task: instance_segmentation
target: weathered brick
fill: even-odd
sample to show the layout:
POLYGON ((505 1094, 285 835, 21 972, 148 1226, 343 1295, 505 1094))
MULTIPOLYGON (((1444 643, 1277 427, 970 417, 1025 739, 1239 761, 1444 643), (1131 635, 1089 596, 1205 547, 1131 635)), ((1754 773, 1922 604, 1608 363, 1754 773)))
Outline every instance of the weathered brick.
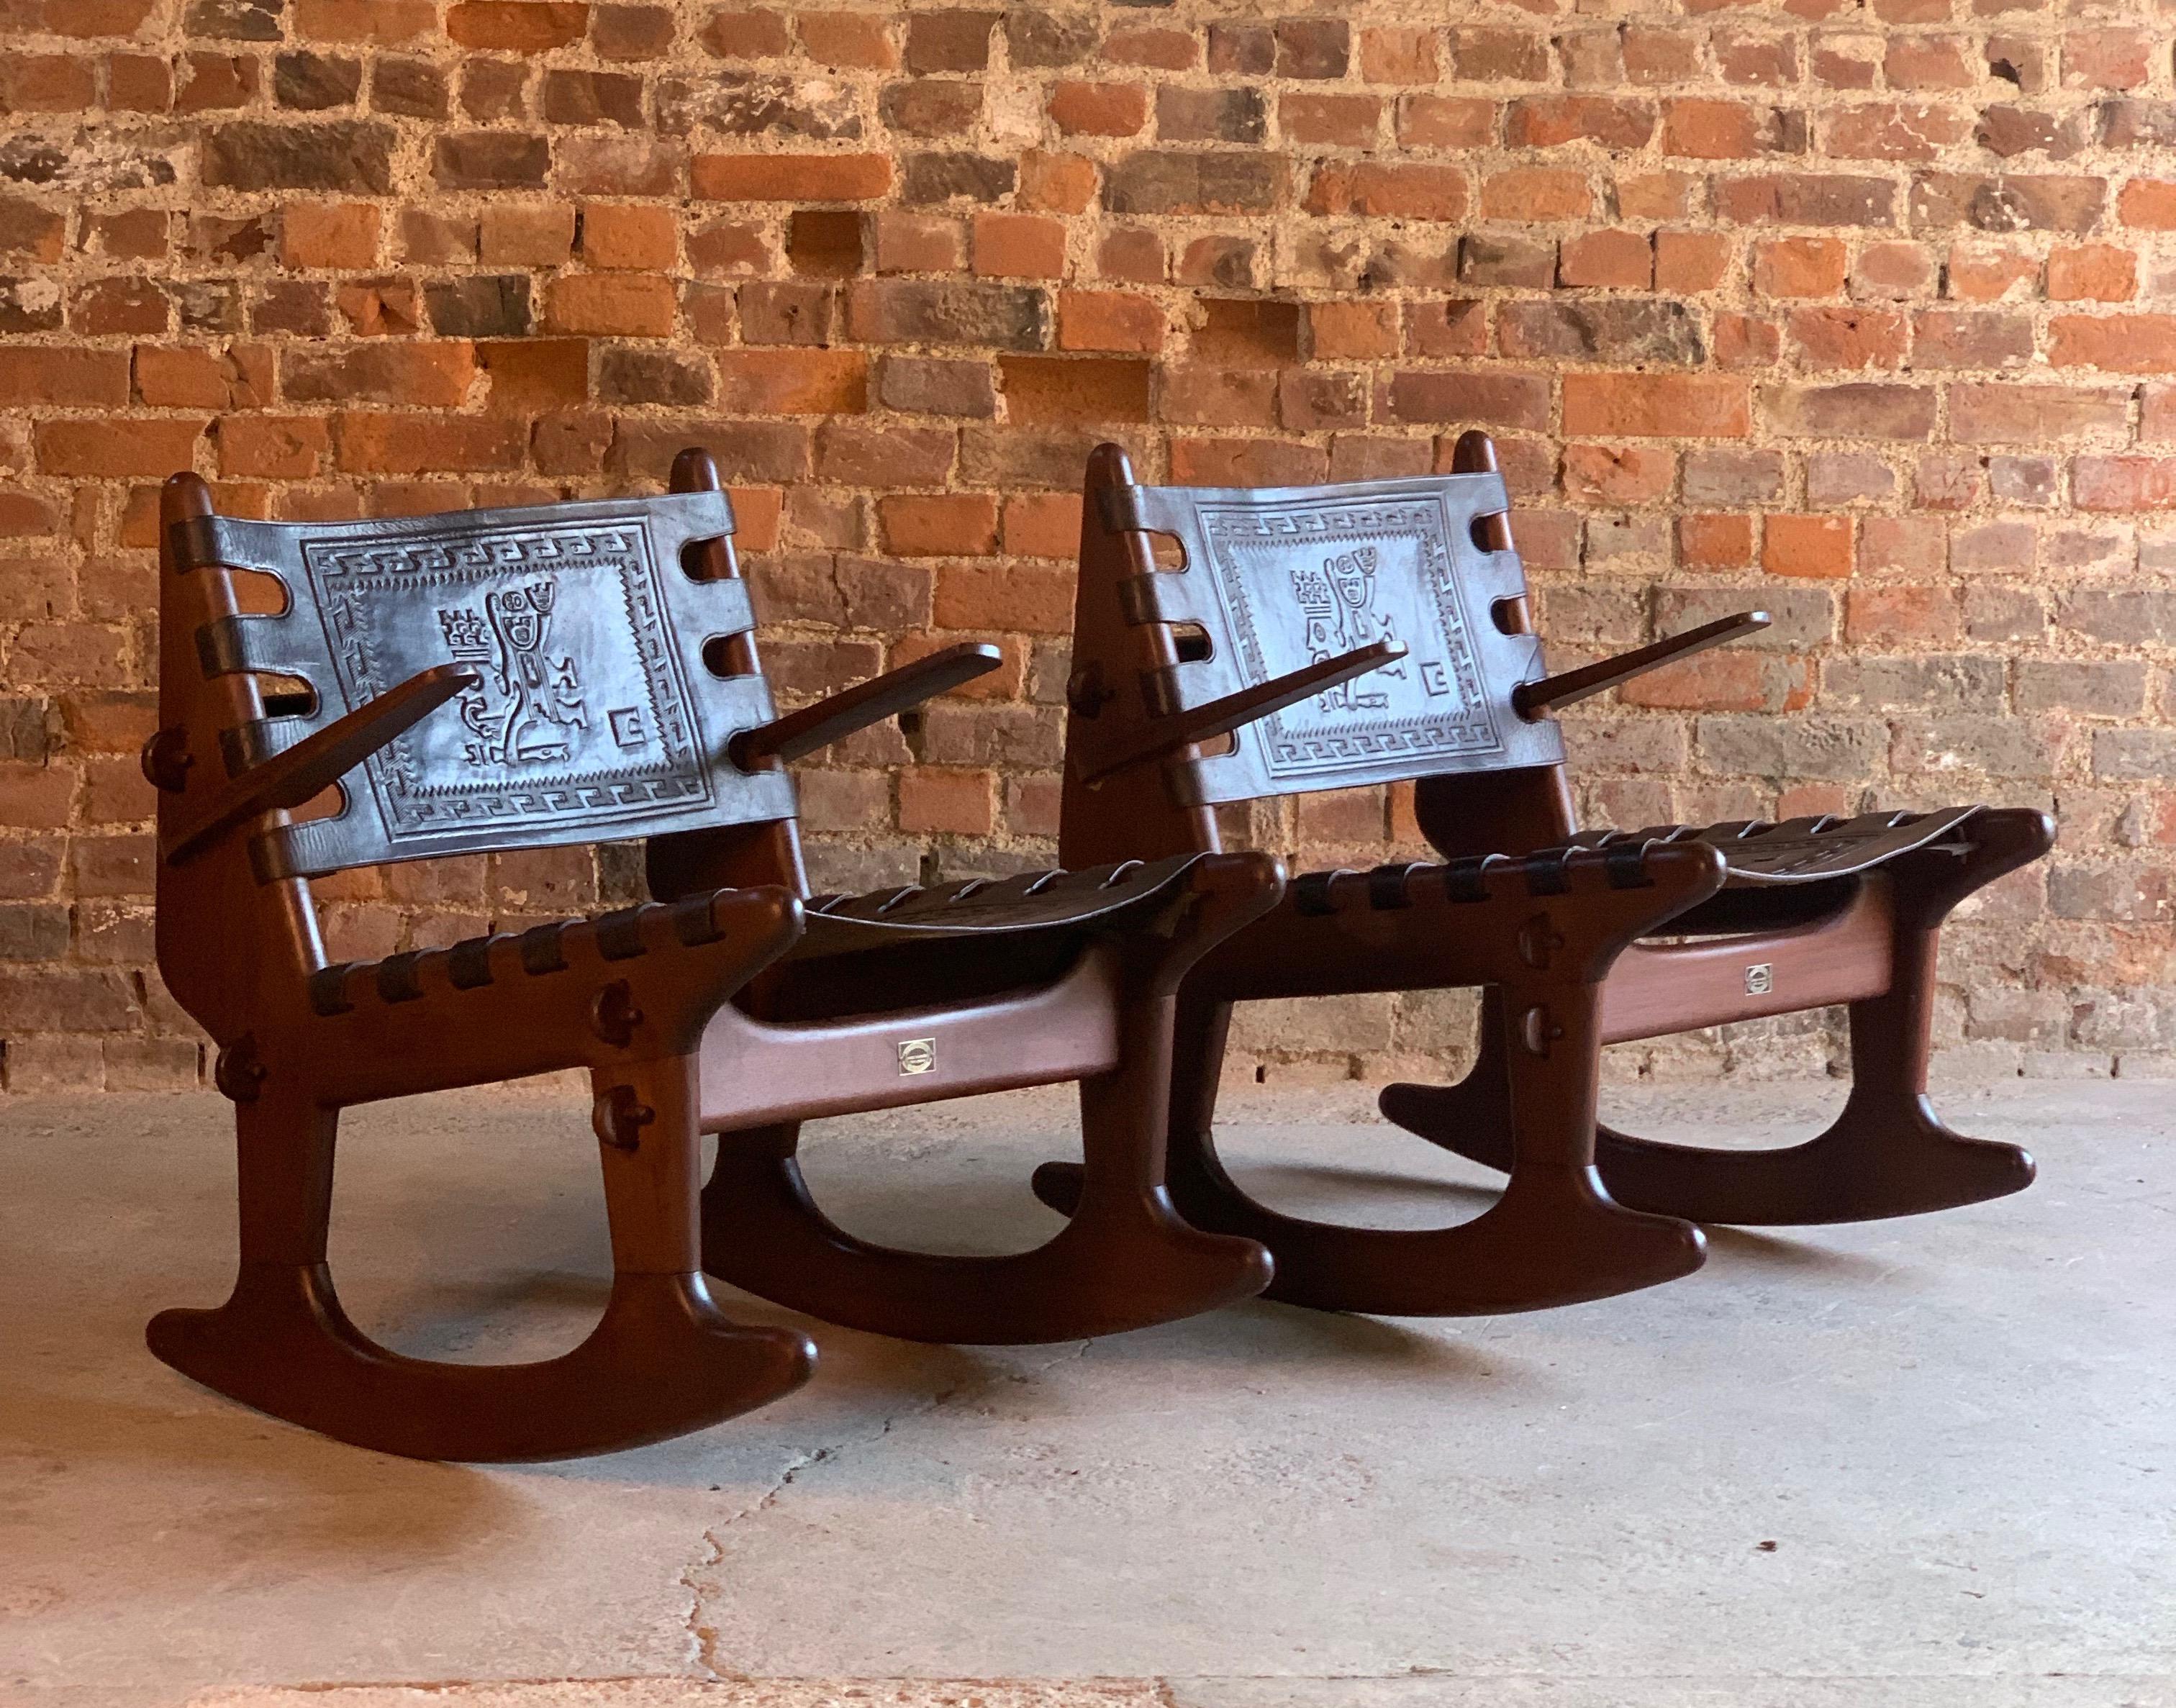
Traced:
POLYGON ((1716 211, 1734 224, 1829 226, 1888 226, 1896 223, 1895 187, 1885 179, 1838 175, 1806 175, 1733 177, 1717 181, 1714 188, 1716 211))
POLYGON ((1468 207, 1469 190, 1466 174, 1457 168, 1412 165, 1380 165, 1365 162, 1352 165, 1327 165, 1318 169, 1309 186, 1305 205, 1308 212, 1329 215, 1359 215, 1450 221, 1463 219, 1468 207))
POLYGON ((691 163, 693 192, 699 199, 725 201, 826 201, 864 200, 884 195, 892 182, 891 164, 885 156, 871 155, 697 155, 691 163))
POLYGON ((2032 358, 2034 338, 2031 322, 2025 315, 1981 310, 1969 311, 1929 309, 1919 313, 1913 319, 1912 357, 1915 367, 1928 368, 1999 369, 2023 365, 2032 358))
POLYGON ((2176 181, 2134 178, 2123 184, 2118 197, 2118 214, 2123 224, 2130 228, 2153 231, 2176 230, 2176 181))
POLYGON ((431 283, 425 293, 432 326, 443 338, 506 338, 524 335, 534 329, 530 278, 525 274, 472 274, 431 283))
POLYGON ((542 188, 550 168, 550 146, 544 136, 513 132, 477 131, 439 135, 433 144, 432 172, 438 182, 449 190, 495 190, 542 188))
POLYGON ((1696 727, 1696 743, 1703 759, 1725 772, 1757 777, 1851 780, 1863 776, 1878 764, 1887 744, 1885 726, 1880 720, 1811 715, 1787 719, 1749 715, 1716 715, 1700 718, 1696 727))
POLYGON ((1015 193, 1018 179, 1017 163, 1007 159, 963 151, 911 154, 905 159, 900 186, 900 200, 910 205, 936 205, 961 199, 993 205, 1015 193))
POLYGON ((2148 668, 2141 661, 2125 660, 2083 661, 2027 658, 2017 662, 2015 696, 2020 711, 2066 711, 2114 718, 2136 718, 2145 709, 2148 668))
POLYGON ((1061 293, 1058 299, 1058 345, 1060 349, 1073 351, 1159 351, 1162 347, 1166 327, 1163 307, 1152 299, 1123 292, 1072 291, 1061 293))
POLYGON ((2176 457, 2080 455, 2072 461, 2072 480, 2075 503, 2081 510, 2118 513, 2176 509, 2176 457))
POLYGON ((580 40, 588 30, 591 7, 563 0, 455 0, 445 14, 445 33, 453 42, 468 48, 534 54, 564 46, 580 40))
POLYGON ((1937 399, 1931 389, 1901 384, 1854 383, 1829 385, 1786 385, 1764 390, 1762 403, 1777 431, 1798 436, 1890 439, 1926 439, 1934 431, 1937 399))
POLYGON ((753 350, 721 353, 717 359, 720 402, 731 411, 754 415, 776 415, 858 413, 867 406, 867 357, 858 351, 753 350))
POLYGON ((545 73, 542 86, 541 111, 546 120, 552 124, 579 125, 612 124, 623 128, 637 128, 645 123, 643 79, 631 73, 553 68, 545 73))
POLYGON ((1612 149, 1635 150, 1645 146, 1657 126, 1656 111, 1651 101, 1592 95, 1526 96, 1510 102, 1505 112, 1506 140, 1514 148, 1552 148, 1582 140, 1612 149))
POLYGON ((676 303, 670 280, 650 274, 569 274, 553 280, 547 296, 545 324, 551 330, 596 335, 665 336, 672 334, 676 303))
POLYGON ((2103 243, 2056 248, 2048 256, 2047 291, 2051 301, 2124 302, 2135 296, 2137 286, 2137 258, 2131 251, 2103 243))
POLYGON ((1365 148, 1376 139, 1381 119, 1381 103, 1375 96, 1293 91, 1280 96, 1277 106, 1280 133, 1290 141, 1309 145, 1352 149, 1365 148))
POLYGON ((202 146, 202 177, 206 186, 245 191, 313 190, 384 195, 390 193, 392 132, 388 127, 366 122, 346 121, 275 125, 242 121, 214 126, 205 133, 202 146))
POLYGON ((293 268, 349 270, 370 267, 377 258, 379 239, 379 209, 374 204, 296 202, 283 209, 280 220, 280 256, 284 264, 293 268))
POLYGON ((1061 81, 1053 86, 1047 105, 1050 118, 1062 133, 1124 138, 1140 133, 1148 121, 1149 92, 1144 85, 1134 84, 1061 81))
POLYGON ((999 18, 996 12, 955 9, 917 13, 908 21, 906 62, 908 70, 919 74, 981 71, 988 66, 993 31, 999 18))
POLYGON ((867 342, 981 345, 1007 350, 1036 350, 1049 342, 1053 318, 1051 305, 1044 292, 1030 287, 966 282, 883 280, 858 282, 849 293, 848 324, 851 336, 867 342))
POLYGON ((1838 579, 1851 574, 1854 560, 1852 524, 1848 517, 1772 514, 1765 519, 1761 566, 1771 574, 1838 579))
POLYGON ((995 414, 995 392, 989 363, 979 361, 953 361, 889 356, 883 360, 879 373, 879 394, 884 407, 911 413, 986 418, 995 414))
POLYGON ((40 422, 34 430, 37 467, 46 474, 99 477, 142 476, 160 477, 193 465, 196 445, 209 423, 204 419, 134 421, 54 420, 40 422))
POLYGON ((1911 323, 1900 312, 1852 306, 1794 308, 1788 320, 1789 331, 1803 366, 1809 369, 1887 369, 1902 366, 1910 344, 1911 323))
POLYGON ((1112 213, 1139 215, 1225 215, 1266 212, 1276 204, 1283 182, 1282 162, 1259 153, 1142 151, 1125 156, 1110 169, 1105 179, 1104 205, 1112 213))
POLYGON ((1377 405, 1379 418, 1390 422, 1461 427, 1472 425, 1537 431, 1548 423, 1550 388, 1542 376, 1499 373, 1417 370, 1395 373, 1380 389, 1377 405))
POLYGON ((1848 269, 1848 249, 1842 241, 1831 238, 1785 238, 1760 242, 1754 249, 1753 283, 1757 292, 1775 297, 1816 297, 1834 296, 1841 291, 1848 269))
POLYGON ((1662 115, 1663 151, 1667 155, 1703 160, 1751 159, 1763 155, 1800 153, 1804 146, 1803 117, 1792 111, 1741 101, 1684 97, 1666 101, 1662 115))
POLYGON ((1497 324, 1499 346, 1504 356, 1602 362, 1646 362, 1674 365, 1697 365, 1707 354, 1697 321, 1682 304, 1650 300, 1589 300, 1507 304, 1499 309, 1497 324))
POLYGON ((2006 383, 1958 383, 1947 387, 1950 438, 1961 443, 2037 443, 2094 436, 2122 436, 2127 429, 2130 397, 2128 389, 2019 384, 2006 383))
POLYGON ((1497 111, 1493 102, 1473 98, 1432 95, 1412 95, 1400 98, 1394 121, 1400 144, 1412 150, 1458 150, 1485 146, 1493 140, 1497 111))
MULTIPOLYGON (((996 498, 987 494, 962 493, 926 496, 895 495, 882 500, 878 509, 888 547, 906 557, 971 557, 993 555, 998 548, 996 498)), ((947 627, 963 626, 947 620, 947 627)))
POLYGON ((1569 433, 1679 438, 1738 438, 1750 431, 1750 398, 1744 382, 1722 377, 1625 373, 1608 374, 1567 374, 1564 383, 1564 425, 1569 433))
POLYGON ((223 419, 214 427, 221 475, 228 476, 309 480, 319 473, 330 448, 329 424, 324 417, 246 416, 223 419))
POLYGON ((2057 367, 2089 367, 2119 373, 2176 373, 2176 314, 2142 313, 2097 316, 2068 314, 2053 316, 2048 324, 2050 362, 2057 367))
POLYGON ((1983 177, 1929 172, 1914 179, 1910 197, 1910 217, 1915 230, 1940 230, 1965 226, 1990 233, 2041 230, 2081 234, 2091 230, 2099 217, 2106 196, 2106 182, 2097 178, 2014 175, 1983 177))
POLYGON ((672 268, 677 258, 677 231, 671 215, 666 209, 599 203, 586 204, 580 212, 578 252, 581 259, 590 267, 621 270, 665 270, 672 268))
POLYGON ((428 417, 405 412, 387 414, 349 411, 335 417, 334 435, 339 467, 352 473, 412 475, 431 472, 487 472, 517 469, 521 465, 526 444, 525 424, 518 420, 452 416, 428 417))
POLYGON ((0 407, 20 408, 46 405, 69 406, 120 406, 129 398, 129 357, 125 351, 33 345, 15 349, 0 366, 0 407))
MULTIPOLYGON (((1656 251, 1648 237, 1638 232, 1617 229, 1606 229, 1564 241, 1559 247, 1558 280, 1567 287, 1608 287, 1642 290, 1656 282, 1656 251)), ((1666 289, 1688 288, 1673 282, 1666 289)), ((1692 291, 1709 288, 1702 285, 1691 285, 1692 291)))
POLYGON ((280 373, 284 395, 292 402, 371 402, 456 409, 465 402, 476 374, 474 346, 464 341, 426 342, 375 342, 345 347, 288 348, 283 354, 280 373))

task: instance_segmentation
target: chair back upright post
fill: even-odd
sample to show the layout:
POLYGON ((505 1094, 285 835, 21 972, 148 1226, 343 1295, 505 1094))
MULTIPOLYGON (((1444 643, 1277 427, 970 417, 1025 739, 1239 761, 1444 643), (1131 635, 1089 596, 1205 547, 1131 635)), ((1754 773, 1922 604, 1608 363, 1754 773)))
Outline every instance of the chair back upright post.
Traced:
MULTIPOLYGON (((1112 496, 1136 483, 1124 449, 1103 443, 1090 456, 1085 481, 1071 670, 1066 687, 1068 754, 1079 751, 1085 726, 1109 720, 1139 724, 1148 715, 1141 684, 1180 661, 1175 643, 1165 625, 1130 621, 1123 607, 1123 588, 1139 577, 1159 573, 1148 535, 1123 525, 1109 503, 1112 496)), ((1150 860, 1189 853, 1222 851, 1214 813, 1205 806, 1180 806, 1172 794, 1164 762, 1134 765, 1090 786, 1069 762, 1064 775, 1059 862, 1069 869, 1134 858, 1150 860)), ((1199 757, 1198 747, 1172 756, 1178 764, 1199 757)))
MULTIPOLYGON (((805 898, 809 892, 796 819, 782 819, 655 835, 645 844, 645 877, 653 898, 668 901, 704 889, 778 884, 805 898)), ((672 492, 721 492, 725 488, 715 461, 709 453, 692 447, 676 455, 668 487, 672 492)), ((742 571, 732 539, 723 536, 699 547, 704 574, 710 579, 742 579, 742 571)), ((762 668, 753 630, 732 636, 726 642, 727 661, 735 672, 759 676, 762 668)))
MULTIPOLYGON (((296 876, 260 882, 249 857, 248 836, 237 835, 185 864, 155 859, 156 958, 166 988, 223 1049, 242 1038, 256 1017, 302 999, 307 978, 326 962, 307 880, 296 876)), ((198 645, 200 629, 239 612, 232 577, 222 566, 183 567, 172 538, 177 526, 215 514, 210 490, 199 476, 183 472, 166 481, 160 500, 159 728, 143 748, 142 768, 155 790, 160 844, 227 781, 227 740, 266 715, 258 679, 248 672, 208 674, 198 645)), ((289 813, 274 810, 253 826, 257 832, 289 822, 289 813)))
MULTIPOLYGON (((1578 829, 1566 769, 1561 763, 1515 770, 1427 775, 1414 780, 1412 815, 1424 839, 1444 858, 1455 858, 1497 852, 1519 854, 1561 845, 1578 829)), ((1455 443, 1452 467, 1454 473, 1499 473, 1500 466, 1493 441, 1483 431, 1467 430, 1455 443)), ((1516 551, 1507 511, 1482 520, 1489 547, 1500 552, 1516 551)), ((1530 598, 1517 601, 1515 613, 1522 632, 1534 633, 1530 598)))

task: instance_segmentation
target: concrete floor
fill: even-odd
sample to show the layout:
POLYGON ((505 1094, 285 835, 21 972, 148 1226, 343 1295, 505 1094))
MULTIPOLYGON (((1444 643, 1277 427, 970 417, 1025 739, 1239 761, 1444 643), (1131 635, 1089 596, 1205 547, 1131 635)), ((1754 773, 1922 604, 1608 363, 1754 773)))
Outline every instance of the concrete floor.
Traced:
MULTIPOLYGON (((509 1471, 411 1463, 345 1448, 247 1412, 164 1369, 142 1348, 142 1322, 157 1307, 221 1297, 230 1276, 231 1169, 222 1105, 188 1097, 0 1104, 0 1701, 50 1708, 1831 1708, 1831 1705, 2176 1705, 2175 1114, 2162 1085, 2011 1083, 1943 1100, 1960 1129, 2032 1145, 2043 1180, 2025 1196, 1938 1218, 1774 1236, 1717 1231, 1705 1271, 1664 1290, 1541 1315, 1434 1323, 1326 1317, 1260 1303, 1129 1337, 1015 1352, 915 1347, 815 1326, 825 1359, 814 1384, 785 1403, 693 1438, 607 1459, 509 1471)), ((599 1305, 606 1261, 591 1145, 579 1105, 500 1096, 430 1099, 350 1118, 335 1261, 353 1314, 403 1351, 530 1357, 572 1342, 599 1305)), ((1039 1093, 830 1125, 810 1146, 810 1174, 856 1230, 1004 1248, 1051 1224, 1024 1187, 1030 1164, 1070 1145, 1067 1104, 1039 1093)), ((1365 1093, 1345 1087, 1232 1098, 1226 1145, 1275 1200, 1389 1224, 1472 1214, 1485 1176, 1368 1119, 1365 1093)), ((1838 1086, 1612 1092, 1619 1124, 1765 1143, 1812 1128, 1838 1086)), ((720 1290, 747 1317, 782 1314, 720 1290)))

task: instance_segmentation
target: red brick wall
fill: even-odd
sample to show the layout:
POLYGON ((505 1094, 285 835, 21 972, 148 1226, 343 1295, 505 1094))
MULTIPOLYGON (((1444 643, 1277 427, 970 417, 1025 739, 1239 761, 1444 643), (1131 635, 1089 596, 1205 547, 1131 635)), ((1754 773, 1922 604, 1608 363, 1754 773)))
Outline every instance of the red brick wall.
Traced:
MULTIPOLYGON (((2058 806, 2068 825, 2059 859, 2005 885, 1956 936, 1944 1036, 2001 1067, 2147 1065, 2167 1047, 2176 600, 2176 122, 2168 0, 1901 0, 1341 7, 1282 18, 1204 3, 912 10, 427 0, 0 0, 0 1020, 11 1087, 194 1078, 197 1047, 150 973, 145 792, 133 753, 150 724, 152 491, 164 473, 194 465, 238 512, 323 517, 652 487, 683 442, 710 445, 736 484, 785 689, 811 692, 955 634, 1001 638, 1009 663, 987 689, 807 770, 820 868, 835 884, 1042 858, 1050 846, 1076 479, 1088 444, 1118 437, 1152 476, 1253 482, 1432 469, 1464 426, 1499 433, 1559 662, 1758 600, 1779 618, 1763 644, 1704 660, 1575 719, 1583 811, 1621 824, 1983 798, 2058 806)), ((612 853, 407 869, 325 885, 327 928, 340 954, 369 955, 623 894, 630 868, 612 853)), ((1462 1009, 1385 998, 1247 1035, 1296 1070, 1374 1072, 1441 1047, 1462 1009)), ((1311 800, 1257 830, 1368 860, 1410 840, 1399 801, 1372 794, 1311 800)), ((1820 1063, 1830 1035, 1770 1029, 1641 1058, 1655 1068, 1820 1063)))

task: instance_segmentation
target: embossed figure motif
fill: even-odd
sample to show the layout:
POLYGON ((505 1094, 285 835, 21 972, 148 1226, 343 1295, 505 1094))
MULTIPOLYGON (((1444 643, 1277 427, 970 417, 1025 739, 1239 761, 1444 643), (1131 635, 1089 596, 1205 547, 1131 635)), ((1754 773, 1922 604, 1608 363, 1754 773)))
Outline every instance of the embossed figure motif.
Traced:
POLYGON ((590 727, 579 674, 572 655, 551 655, 546 650, 557 593, 556 582, 547 577, 522 585, 494 590, 485 596, 483 617, 471 607, 440 608, 437 614, 454 661, 488 666, 487 684, 461 697, 461 720, 477 738, 465 751, 470 763, 476 765, 563 763, 571 756, 571 743, 564 731, 590 727))
MULTIPOLYGON (((1379 552, 1373 546, 1362 546, 1326 559, 1320 571, 1298 567, 1291 573, 1294 593, 1307 621, 1306 644, 1311 661, 1322 661, 1380 640, 1403 644, 1393 617, 1375 609, 1379 552)), ((1406 665, 1401 659, 1355 680, 1328 688, 1316 697, 1318 710, 1325 712, 1387 710, 1391 696, 1381 684, 1382 678, 1405 678, 1406 665)))

